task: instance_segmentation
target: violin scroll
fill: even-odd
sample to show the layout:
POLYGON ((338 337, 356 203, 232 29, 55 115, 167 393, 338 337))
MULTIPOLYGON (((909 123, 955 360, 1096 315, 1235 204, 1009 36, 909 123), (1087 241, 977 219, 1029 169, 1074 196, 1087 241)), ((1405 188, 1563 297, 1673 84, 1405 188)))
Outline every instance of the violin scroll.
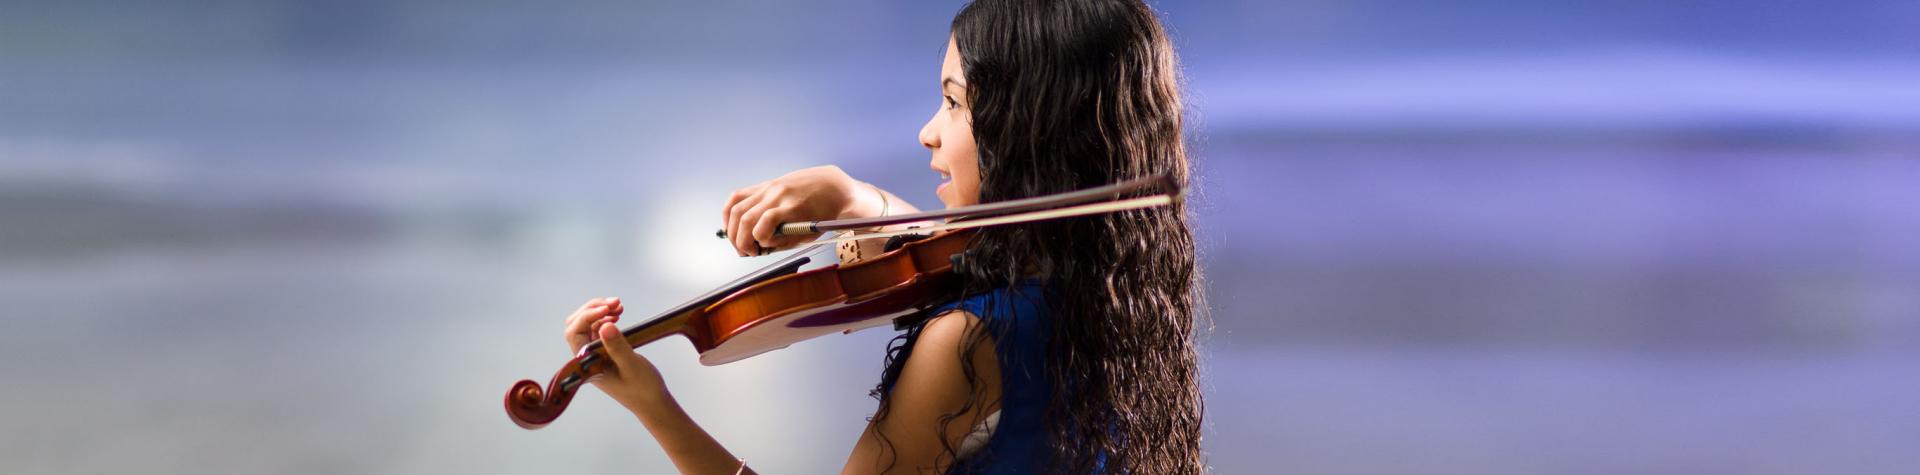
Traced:
POLYGON ((564 412, 581 386, 597 372, 592 370, 601 359, 592 352, 593 348, 588 348, 581 355, 574 358, 556 375, 544 391, 539 383, 533 380, 521 380, 513 385, 506 394, 504 402, 509 418, 520 427, 530 430, 542 428, 556 419, 564 412))
POLYGON ((525 429, 532 430, 541 428, 558 418, 570 401, 570 397, 559 398, 555 401, 547 401, 538 382, 531 380, 521 380, 512 386, 505 399, 505 408, 510 419, 516 424, 525 429))

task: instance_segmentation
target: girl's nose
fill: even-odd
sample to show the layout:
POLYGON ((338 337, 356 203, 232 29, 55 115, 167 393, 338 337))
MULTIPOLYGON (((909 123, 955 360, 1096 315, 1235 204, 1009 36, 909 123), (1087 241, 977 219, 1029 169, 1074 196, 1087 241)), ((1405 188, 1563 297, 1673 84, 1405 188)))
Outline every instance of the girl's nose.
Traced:
POLYGON ((936 124, 940 117, 937 112, 934 117, 927 122, 920 131, 918 137, 922 146, 930 150, 936 149, 940 146, 938 132, 936 124))

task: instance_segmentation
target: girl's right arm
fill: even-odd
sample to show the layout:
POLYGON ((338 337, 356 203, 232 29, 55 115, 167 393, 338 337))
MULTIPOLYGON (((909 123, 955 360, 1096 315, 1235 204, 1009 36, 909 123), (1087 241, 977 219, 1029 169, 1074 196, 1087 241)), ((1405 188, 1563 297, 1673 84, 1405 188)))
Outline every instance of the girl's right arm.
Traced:
POLYGON ((773 236, 774 229, 782 223, 823 220, 846 219, 915 213, 918 209, 899 197, 876 186, 854 179, 836 166, 828 165, 799 170, 771 180, 736 190, 730 195, 723 208, 723 229, 740 255, 749 256, 797 245, 813 239, 818 234, 773 236))

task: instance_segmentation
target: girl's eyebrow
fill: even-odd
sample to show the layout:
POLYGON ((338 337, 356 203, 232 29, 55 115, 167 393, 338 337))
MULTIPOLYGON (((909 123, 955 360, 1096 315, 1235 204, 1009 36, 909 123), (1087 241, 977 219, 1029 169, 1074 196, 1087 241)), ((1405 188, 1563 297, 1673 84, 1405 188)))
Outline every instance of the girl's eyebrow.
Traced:
POLYGON ((946 77, 942 79, 942 89, 944 89, 949 85, 957 86, 961 89, 966 89, 966 85, 958 80, 952 77, 946 77))

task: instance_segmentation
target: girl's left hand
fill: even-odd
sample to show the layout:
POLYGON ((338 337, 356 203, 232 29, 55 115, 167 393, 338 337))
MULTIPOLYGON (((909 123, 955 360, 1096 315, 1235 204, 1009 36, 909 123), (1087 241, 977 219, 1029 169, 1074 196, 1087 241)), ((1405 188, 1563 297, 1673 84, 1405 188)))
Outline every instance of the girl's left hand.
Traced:
POLYGON ((631 411, 636 412, 665 400, 668 394, 663 379, 653 364, 628 346, 616 322, 624 309, 618 298, 591 299, 567 318, 565 338, 575 355, 588 343, 596 339, 603 341, 603 347, 614 364, 589 381, 603 392, 631 411))

